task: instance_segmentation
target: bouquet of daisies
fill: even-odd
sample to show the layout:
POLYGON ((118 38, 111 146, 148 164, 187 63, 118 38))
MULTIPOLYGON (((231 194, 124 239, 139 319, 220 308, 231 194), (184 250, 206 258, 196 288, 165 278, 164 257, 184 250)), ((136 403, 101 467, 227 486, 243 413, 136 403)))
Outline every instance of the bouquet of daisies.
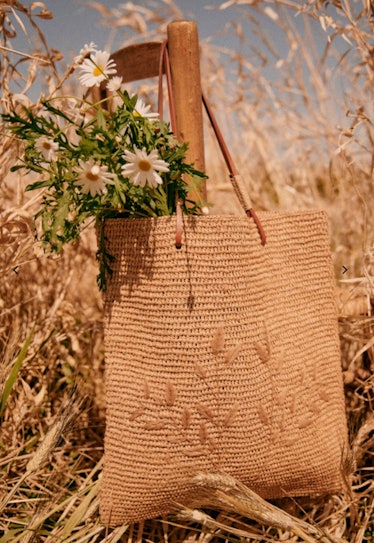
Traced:
MULTIPOLYGON (((2 114, 6 126, 23 144, 23 153, 12 170, 23 170, 27 173, 36 172, 38 179, 27 186, 26 190, 43 189, 43 195, 40 209, 35 217, 40 221, 40 239, 46 247, 59 253, 65 243, 77 241, 83 228, 92 221, 100 221, 107 217, 152 217, 172 215, 176 210, 177 201, 185 214, 194 214, 205 208, 205 202, 188 201, 188 194, 192 185, 197 185, 194 194, 199 194, 198 185, 204 174, 185 162, 187 144, 180 144, 171 133, 169 124, 161 120, 141 98, 129 95, 116 71, 116 67, 108 52, 97 50, 92 43, 83 49, 76 59, 74 68, 80 70, 80 83, 86 92, 80 97, 53 97, 38 104, 15 104, 11 111, 2 114), (105 84, 110 93, 110 107, 102 101, 95 104, 89 97, 89 88, 105 84)), ((98 261, 105 267, 105 246, 99 246, 98 261)), ((104 273, 101 267, 98 284, 103 287, 104 273)))

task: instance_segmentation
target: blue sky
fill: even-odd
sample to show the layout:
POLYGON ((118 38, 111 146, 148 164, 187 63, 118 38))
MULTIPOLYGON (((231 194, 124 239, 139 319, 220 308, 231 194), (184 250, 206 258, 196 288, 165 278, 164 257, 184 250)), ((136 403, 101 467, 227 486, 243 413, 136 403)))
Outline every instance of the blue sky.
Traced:
MULTIPOLYGON (((129 30, 123 27, 116 30, 102 24, 102 17, 98 10, 90 6, 90 0, 43 0, 46 8, 52 12, 54 16, 52 20, 35 18, 36 22, 44 34, 48 46, 62 52, 64 56, 64 62, 58 64, 61 71, 77 55, 84 44, 93 41, 99 49, 105 49, 112 52, 122 46, 124 41, 130 37, 129 30)), ((227 28, 229 21, 244 24, 247 43, 245 47, 252 46, 261 48, 261 40, 249 30, 248 15, 255 14, 260 17, 261 25, 260 31, 268 37, 274 48, 286 56, 287 52, 283 38, 278 26, 269 17, 255 13, 253 6, 247 5, 232 6, 223 10, 218 9, 224 0, 172 0, 182 12, 184 18, 195 20, 198 24, 200 41, 208 39, 216 45, 225 48, 235 51, 242 47, 232 27, 227 28)), ((31 40, 27 40, 22 32, 18 27, 18 36, 12 43, 18 50, 29 53, 35 50, 31 40)), ((111 9, 131 3, 122 0, 98 0, 97 3, 111 9)), ((153 5, 159 8, 162 4, 162 0, 134 0, 133 4, 142 7, 149 7, 153 5)), ((245 55, 250 54, 246 48, 245 55)), ((30 0, 24 4, 32 4, 30 0)), ((91 0, 92 5, 96 0, 91 0)))
MULTIPOLYGON (((270 46, 283 58, 287 57, 289 45, 278 24, 272 21, 271 11, 276 8, 276 2, 259 2, 264 14, 259 14, 255 5, 248 3, 219 10, 223 0, 173 0, 183 13, 184 18, 194 19, 198 22, 200 39, 208 39, 217 45, 235 51, 239 49, 252 63, 257 55, 252 48, 261 50, 264 46, 259 36, 268 40, 270 46), (239 25, 243 24, 245 43, 240 43, 233 29, 225 29, 229 21, 239 25), (258 20, 260 25, 251 24, 250 19, 254 14, 258 20)), ((124 41, 130 37, 129 31, 122 27, 116 30, 102 24, 102 18, 99 11, 89 6, 96 0, 44 0, 45 7, 55 15, 52 20, 35 19, 45 36, 49 47, 59 50, 63 53, 66 64, 70 64, 72 59, 86 43, 93 41, 99 49, 106 49, 112 51, 122 46, 124 41)), ((313 26, 314 45, 321 55, 326 39, 318 21, 309 19, 313 26)), ((17 39, 12 40, 13 46, 22 51, 30 53, 35 49, 32 43, 25 38, 23 32, 15 23, 18 33, 17 39)), ((122 0, 98 0, 97 3, 110 9, 132 4, 122 0)), ((137 0, 131 2, 139 7, 154 5, 156 13, 162 5, 162 0, 137 0)), ((266 76, 272 80, 276 58, 267 49, 266 55, 270 62, 266 67, 266 76)), ((295 17, 295 11, 288 11, 288 17, 303 34, 303 17, 295 17)), ((338 38, 344 50, 347 44, 338 38)), ((31 0, 25 1, 25 5, 32 4, 31 0)), ((169 0, 163 0, 166 5, 169 0)))
MULTIPOLYGON (((86 43, 93 41, 99 49, 105 49, 112 52, 122 46, 124 41, 131 37, 130 31, 123 26, 116 30, 102 24, 102 17, 98 10, 90 6, 90 0, 44 0, 45 8, 54 14, 53 19, 42 19, 35 16, 35 21, 45 36, 48 46, 63 53, 64 59, 58 66, 61 74, 86 43)), ((237 51, 240 46, 234 30, 224 29, 232 19, 235 23, 248 21, 247 16, 254 8, 249 5, 233 6, 223 10, 218 9, 224 0, 173 0, 174 4, 178 6, 182 13, 184 18, 195 20, 198 24, 200 40, 209 40, 218 46, 237 51)), ((278 26, 272 22, 269 17, 261 16, 261 31, 269 35, 276 48, 281 51, 284 47, 278 26)), ((36 34, 32 31, 28 40, 15 21, 17 31, 17 38, 12 41, 12 46, 25 53, 35 52, 35 46, 32 42, 32 36, 36 34)), ((132 3, 119 0, 98 0, 97 3, 111 9, 121 7, 124 14, 124 6, 132 3)), ((156 12, 162 5, 162 0, 137 0, 131 2, 138 7, 147 7, 156 6, 156 12)), ((260 42, 256 35, 249 32, 247 27, 247 40, 256 47, 260 42)), ((29 92, 29 96, 35 98, 38 90, 33 88, 29 92)), ((27 0, 23 4, 32 5, 31 0, 27 0)), ((19 69, 25 69, 27 65, 22 63, 19 69)), ((95 0, 91 0, 91 4, 95 4, 95 0)), ((41 9, 37 6, 35 12, 41 9)), ((284 56, 288 52, 284 49, 284 56)), ((163 0, 167 4, 168 0, 163 0)))
MULTIPOLYGON (((265 1, 259 3, 264 13, 260 14, 255 5, 248 3, 230 7, 223 10, 218 9, 224 0, 172 0, 179 7, 184 17, 198 21, 200 40, 208 39, 216 45, 240 52, 252 63, 261 65, 261 51, 265 47, 262 38, 268 41, 268 48, 265 53, 266 62, 261 68, 261 74, 269 83, 273 83, 281 74, 282 68, 277 67, 277 59, 285 59, 289 52, 289 44, 279 25, 271 19, 275 16, 276 2, 272 3, 265 1), (240 43, 232 27, 225 30, 229 20, 238 25, 243 24, 244 42, 240 43), (259 25, 250 22, 250 17, 256 15, 259 25), (276 53, 269 52, 272 48, 276 53)), ((45 36, 49 47, 62 51, 65 61, 59 64, 61 73, 85 44, 93 41, 99 49, 105 49, 112 52, 120 47, 131 36, 130 31, 123 26, 116 31, 102 24, 102 17, 98 10, 90 7, 90 0, 44 0, 45 7, 55 15, 52 20, 35 19, 45 36)), ((313 45, 320 56, 327 40, 318 21, 307 19, 312 23, 313 45)), ((25 52, 34 52, 33 44, 25 39, 22 32, 19 28, 18 37, 12 45, 25 52)), ((154 7, 155 11, 160 10, 163 2, 167 4, 168 0, 134 0, 133 4, 138 7, 154 7)), ((126 5, 128 9, 132 2, 120 0, 100 0, 96 2, 108 8, 117 8, 126 5)), ((292 24, 296 26, 303 36, 303 16, 295 17, 295 11, 289 10, 287 15, 292 24)), ((231 80, 231 74, 236 77, 235 62, 225 58, 226 77, 231 80)), ((29 91, 29 95, 33 100, 38 93, 38 86, 29 91)), ((304 73, 305 81, 308 86, 308 74, 304 73)), ((348 45, 339 38, 345 49, 348 45)), ((304 64, 303 71, 308 70, 304 64)))
MULTIPOLYGON (((89 6, 89 0, 44 0, 46 7, 54 13, 54 20, 38 21, 40 26, 46 37, 49 45, 63 52, 67 61, 78 52, 85 43, 94 41, 99 48, 105 48, 112 35, 111 29, 104 26, 100 23, 100 13, 89 6)), ((232 8, 225 10, 209 9, 205 6, 219 7, 223 0, 175 0, 175 4, 180 8, 186 18, 196 20, 199 26, 199 34, 201 39, 220 33, 228 20, 234 16, 238 17, 236 9, 232 8)), ((109 8, 113 8, 126 3, 120 0, 104 0, 100 3, 109 8)), ((218 43, 231 47, 236 45, 231 38, 221 36, 217 37, 218 43)), ((119 30, 115 34, 113 49, 119 47, 125 35, 119 30)), ((149 5, 149 2, 135 2, 136 5, 149 5)))

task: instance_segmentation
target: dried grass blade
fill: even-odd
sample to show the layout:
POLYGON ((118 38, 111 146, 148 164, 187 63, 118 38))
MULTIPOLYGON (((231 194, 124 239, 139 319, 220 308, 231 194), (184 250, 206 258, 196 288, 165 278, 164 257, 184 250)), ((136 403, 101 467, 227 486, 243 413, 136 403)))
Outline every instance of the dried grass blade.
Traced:
POLYGON ((26 466, 26 476, 27 476, 41 468, 48 459, 49 455, 51 454, 59 440, 63 431, 79 411, 80 407, 79 403, 74 403, 74 395, 72 398, 64 402, 61 407, 61 412, 41 441, 36 451, 26 466))
POLYGON ((16 10, 11 7, 10 8, 13 16, 16 20, 20 26, 25 35, 28 36, 28 34, 25 26, 22 20, 18 15, 16 11, 16 10))
POLYGON ((14 529, 10 530, 0 538, 0 543, 7 543, 17 541, 13 538, 16 536, 24 533, 24 529, 22 528, 18 528, 20 529, 14 529))
POLYGON ((238 514, 251 519, 259 523, 289 531, 300 538, 306 543, 347 543, 346 540, 329 535, 317 526, 312 525, 295 517, 279 508, 266 501, 253 491, 232 477, 219 473, 217 474, 201 474, 193 479, 201 493, 199 497, 197 490, 196 496, 193 503, 193 507, 201 507, 212 506, 227 512, 233 511, 238 514))
MULTIPOLYGON (((97 538, 93 539, 94 536, 97 536, 103 532, 103 526, 96 526, 93 530, 92 527, 87 526, 86 534, 82 535, 82 531, 81 531, 70 538, 67 540, 63 542, 66 543, 86 543, 90 542, 94 543, 94 541, 99 541, 97 538), (76 537, 80 537, 77 540, 76 537)), ((51 539, 50 543, 54 543, 57 539, 51 539)))
POLYGON ((7 47, 3 46, 0 46, 1 50, 16 54, 22 57, 34 60, 38 62, 47 63, 49 64, 49 61, 37 56, 28 54, 24 52, 19 51, 12 48, 7 47))
POLYGON ((26 467, 26 474, 27 476, 41 468, 48 459, 49 456, 55 447, 61 436, 65 423, 66 419, 61 418, 56 420, 51 427, 42 440, 35 453, 32 457, 28 463, 26 467))
POLYGON ((374 346, 374 337, 372 337, 355 355, 351 361, 350 364, 350 366, 365 352, 369 350, 370 348, 374 346))
POLYGON ((100 485, 98 480, 92 487, 88 494, 84 498, 77 508, 74 511, 66 523, 62 533, 62 538, 64 542, 67 538, 79 524, 83 522, 86 517, 86 514, 92 502, 98 494, 100 485))
MULTIPOLYGON (((79 496, 83 494, 80 490, 74 496, 70 496, 66 499, 52 507, 48 507, 48 509, 44 511, 41 511, 39 515, 31 521, 27 529, 23 528, 22 533, 11 539, 12 543, 26 543, 26 532, 34 533, 38 531, 39 529, 48 519, 53 518, 56 513, 62 510, 63 511, 68 508, 72 500, 74 500, 79 496)), ((90 487, 99 487, 99 481, 97 481, 90 487)), ((0 538, 0 543, 6 543, 7 540, 2 541, 0 538)), ((73 543, 74 540, 68 540, 64 539, 65 542, 71 541, 73 543)), ((76 534, 79 538, 81 534, 77 533, 76 534)), ((52 541, 60 540, 56 538, 52 541)))
POLYGON ((121 539, 124 534, 125 534, 129 527, 129 525, 125 525, 115 529, 106 540, 107 543, 118 543, 121 539))
POLYGON ((26 357, 29 346, 31 341, 34 334, 34 326, 31 331, 23 345, 6 382, 1 396, 0 403, 0 416, 1 416, 5 408, 8 398, 15 383, 17 379, 19 372, 26 357))

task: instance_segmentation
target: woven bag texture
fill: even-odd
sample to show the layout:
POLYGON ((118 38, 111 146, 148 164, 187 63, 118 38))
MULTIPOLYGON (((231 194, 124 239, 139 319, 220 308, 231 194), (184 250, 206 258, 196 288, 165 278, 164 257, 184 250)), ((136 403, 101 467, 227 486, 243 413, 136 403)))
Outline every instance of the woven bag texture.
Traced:
POLYGON ((332 493, 342 490, 341 464, 347 448, 346 426, 333 276, 326 216, 322 210, 298 213, 259 212, 268 242, 262 247, 254 222, 246 217, 228 216, 184 217, 183 248, 175 249, 175 217, 151 219, 107 219, 105 226, 108 252, 114 256, 113 274, 105 294, 104 329, 105 335, 107 419, 101 501, 101 518, 106 524, 116 525, 154 517, 166 513, 195 493, 192 478, 199 472, 223 472, 238 478, 265 498, 332 493))

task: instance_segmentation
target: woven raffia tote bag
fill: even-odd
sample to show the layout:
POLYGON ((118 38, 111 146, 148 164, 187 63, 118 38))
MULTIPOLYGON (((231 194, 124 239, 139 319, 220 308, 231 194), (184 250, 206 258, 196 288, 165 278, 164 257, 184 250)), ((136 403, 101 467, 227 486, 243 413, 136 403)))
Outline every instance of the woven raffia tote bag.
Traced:
MULTIPOLYGON (((108 252, 114 257, 113 273, 105 293, 104 329, 105 335, 107 412, 103 477, 101 491, 101 520, 111 526, 152 518, 169 512, 179 503, 186 502, 195 492, 193 480, 198 473, 224 473, 234 476, 265 498, 335 493, 342 490, 342 463, 347 450, 347 435, 334 290, 334 279, 329 243, 326 213, 318 210, 302 212, 259 212, 256 221, 247 216, 189 216, 183 218, 181 248, 176 250, 175 237, 177 218, 107 219, 104 226, 108 252)), ((244 207, 248 208, 234 171, 231 179, 244 207)))

